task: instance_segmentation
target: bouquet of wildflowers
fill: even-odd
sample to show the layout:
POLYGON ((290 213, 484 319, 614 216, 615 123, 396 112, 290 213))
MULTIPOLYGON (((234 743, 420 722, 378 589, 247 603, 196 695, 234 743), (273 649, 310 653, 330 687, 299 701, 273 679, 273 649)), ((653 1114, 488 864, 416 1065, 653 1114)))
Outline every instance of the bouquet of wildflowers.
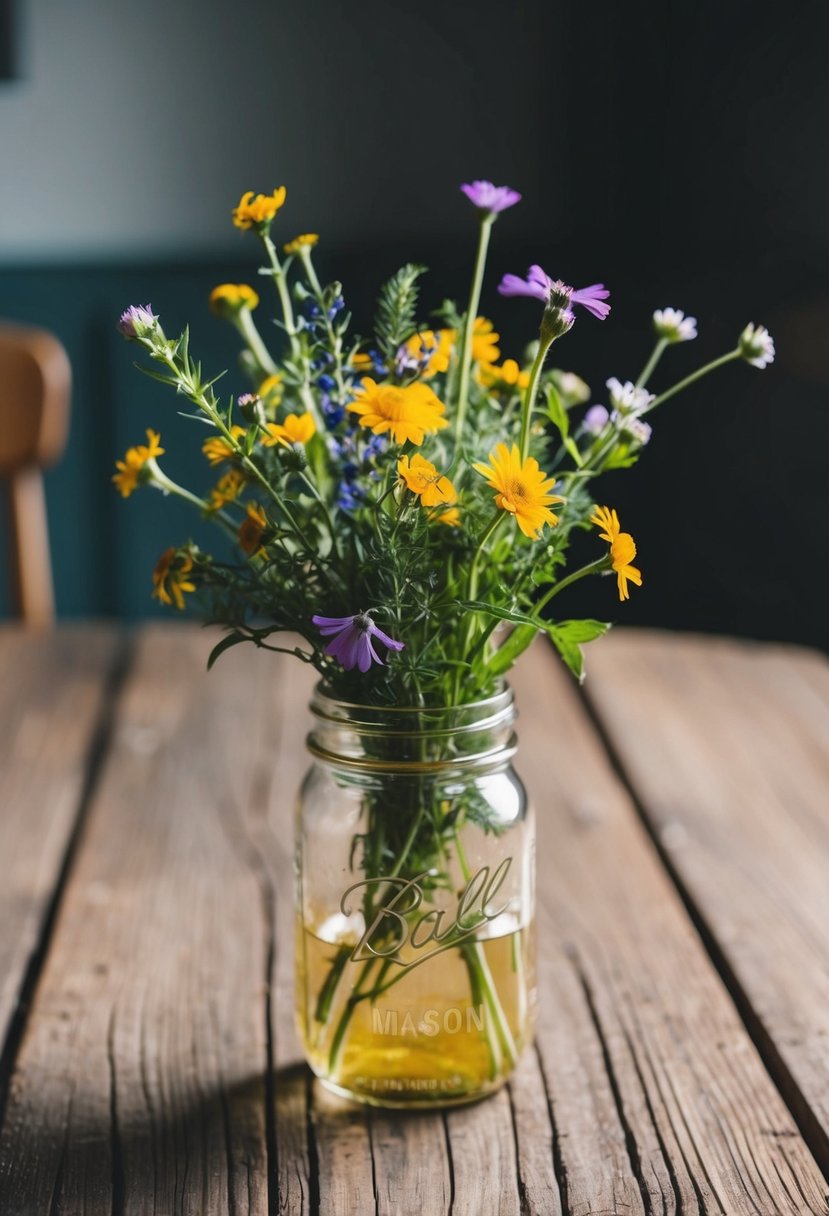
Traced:
MULTIPOLYGON (((340 282, 321 284, 313 261, 318 236, 307 232, 277 246, 274 230, 287 195, 283 186, 269 195, 245 193, 233 212, 233 223, 259 240, 265 260, 260 272, 276 306, 273 347, 254 319, 260 293, 248 284, 222 284, 210 294, 211 308, 235 327, 242 341, 243 392, 222 393, 190 352, 188 331, 169 338, 150 306, 127 308, 119 327, 152 361, 147 371, 190 403, 214 483, 206 493, 183 487, 166 475, 160 434, 153 430, 118 463, 114 481, 124 498, 143 486, 182 496, 230 541, 218 557, 185 540, 163 552, 153 573, 154 595, 180 610, 189 594, 199 593, 208 617, 226 629, 210 660, 241 642, 292 654, 316 668, 329 695, 357 705, 450 708, 490 696, 535 635, 545 633, 576 677, 583 676, 582 646, 609 627, 599 620, 570 619, 556 611, 568 586, 588 576, 614 576, 620 600, 642 584, 634 539, 591 485, 604 471, 634 466, 650 438, 653 411, 699 378, 734 359, 762 368, 774 358, 773 340, 762 326, 747 325, 733 349, 667 389, 652 393, 650 380, 668 347, 696 338, 696 320, 670 307, 653 313, 655 345, 637 379, 609 379, 606 404, 593 403, 586 381, 551 364, 550 349, 576 325, 607 319, 609 291, 602 283, 575 289, 533 264, 524 277, 507 273, 496 290, 537 324, 537 334, 521 357, 504 357, 494 323, 480 312, 488 245, 496 220, 521 201, 516 190, 479 180, 461 187, 477 220, 478 240, 469 296, 462 306, 446 300, 427 323, 418 305, 423 266, 405 264, 381 288, 371 336, 355 336, 340 282), (585 565, 568 569, 568 549, 575 529, 592 533, 594 553, 585 565)), ((430 874, 436 887, 445 882, 459 821, 481 811, 467 805, 433 811, 370 806, 353 865, 374 881, 384 874, 430 874)), ((318 1018, 324 1021, 350 947, 336 952, 319 994, 318 1018)), ((470 946, 467 960, 472 986, 486 989, 487 976, 470 946)), ((331 1051, 339 1050, 351 1007, 343 1013, 331 1051)), ((372 1000, 384 979, 359 994, 372 1000)), ((486 314, 498 302, 487 290, 486 314)))

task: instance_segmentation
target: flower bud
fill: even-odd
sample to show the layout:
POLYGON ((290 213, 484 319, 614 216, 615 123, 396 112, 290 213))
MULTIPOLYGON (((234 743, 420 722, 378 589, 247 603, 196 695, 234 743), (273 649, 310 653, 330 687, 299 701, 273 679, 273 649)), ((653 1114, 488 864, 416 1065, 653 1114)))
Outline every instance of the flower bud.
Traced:
POLYGON ((284 453, 283 460, 286 467, 291 471, 300 472, 304 471, 308 466, 308 459, 304 444, 300 442, 294 442, 288 447, 284 449, 284 453))
POLYGON ((159 331, 158 318, 152 311, 151 304, 144 306, 129 306, 122 314, 118 323, 118 329, 127 340, 139 340, 150 336, 159 331))
POLYGON ((265 406, 258 394, 246 393, 238 397, 237 405, 243 418, 249 423, 255 423, 261 427, 265 427, 267 420, 265 406))
POLYGON ((741 357, 751 365, 762 370, 775 359, 775 348, 773 339, 766 328, 761 325, 755 326, 750 322, 741 334, 739 340, 739 349, 741 357))
POLYGON ((225 283, 214 288, 209 297, 209 305, 213 314, 226 318, 231 318, 244 308, 251 310, 255 309, 259 303, 259 296, 251 286, 244 284, 233 284, 225 283))
POLYGON ((687 316, 680 310, 669 308, 657 310, 653 313, 653 326, 657 335, 671 343, 676 343, 691 340, 697 337, 697 322, 695 317, 687 316))

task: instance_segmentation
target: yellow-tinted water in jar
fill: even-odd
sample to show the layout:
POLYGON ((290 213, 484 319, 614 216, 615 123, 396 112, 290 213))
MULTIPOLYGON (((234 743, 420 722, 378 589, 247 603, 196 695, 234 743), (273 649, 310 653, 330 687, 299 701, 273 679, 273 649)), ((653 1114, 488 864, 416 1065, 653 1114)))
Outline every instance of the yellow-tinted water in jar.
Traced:
MULTIPOLYGON (((517 1055, 531 1038, 535 1007, 534 953, 531 929, 518 928, 469 943, 486 990, 473 997, 468 968, 457 945, 424 957, 425 951, 404 955, 404 966, 392 963, 381 976, 382 960, 347 961, 323 1023, 315 1018, 318 996, 343 940, 338 941, 329 925, 312 931, 299 925, 298 942, 297 1018, 312 1069, 333 1089, 364 1102, 405 1107, 454 1104, 473 1100, 498 1088, 513 1069, 517 1055), (356 1002, 349 1017, 347 1004, 352 993, 371 989, 379 982, 396 981, 375 998, 356 1002), (347 1027, 331 1059, 338 1027, 347 1027)), ((499 917, 498 928, 511 930, 509 917, 499 917)))

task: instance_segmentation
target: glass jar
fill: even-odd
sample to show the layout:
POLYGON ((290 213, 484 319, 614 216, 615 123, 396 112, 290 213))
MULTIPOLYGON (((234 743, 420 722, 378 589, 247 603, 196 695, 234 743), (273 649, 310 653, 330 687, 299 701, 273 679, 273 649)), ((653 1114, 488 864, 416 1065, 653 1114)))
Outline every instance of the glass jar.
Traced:
POLYGON ((336 1093, 374 1105, 402 1107, 445 1106, 472 1101, 501 1087, 531 1037, 534 1018, 534 825, 523 785, 511 767, 515 749, 513 693, 507 687, 488 699, 447 709, 368 707, 334 700, 318 688, 310 705, 315 723, 306 743, 314 759, 300 791, 296 840, 297 975, 295 1008, 310 1068, 336 1093))

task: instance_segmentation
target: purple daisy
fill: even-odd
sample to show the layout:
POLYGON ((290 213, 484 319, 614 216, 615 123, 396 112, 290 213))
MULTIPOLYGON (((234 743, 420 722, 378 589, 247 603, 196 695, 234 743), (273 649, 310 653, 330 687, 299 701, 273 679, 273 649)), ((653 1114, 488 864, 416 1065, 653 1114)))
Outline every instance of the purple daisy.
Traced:
POLYGON ((148 329, 154 329, 158 321, 158 316, 153 313, 151 304, 144 306, 130 306, 122 314, 118 323, 118 328, 122 335, 130 340, 135 340, 143 335, 148 329))
POLYGON ((325 653, 339 661, 345 670, 352 670, 355 666, 363 673, 367 672, 373 662, 384 665, 371 643, 374 636, 390 650, 401 651, 404 647, 404 643, 394 640, 377 627, 367 612, 350 616, 340 617, 313 616, 312 621, 319 629, 322 635, 332 639, 325 648, 325 653))
POLYGON ((610 311, 610 305, 605 302, 609 295, 609 290, 600 283, 576 290, 559 280, 554 280, 538 265, 531 265, 525 280, 514 274, 504 275, 498 288, 499 294, 506 297, 523 296, 535 298, 547 305, 552 305, 569 313, 571 305, 578 304, 599 319, 605 319, 610 311))
POLYGON ((520 202, 523 195, 507 186, 496 186, 490 181, 476 180, 471 183, 463 184, 460 188, 473 205, 484 211, 497 214, 520 202))

